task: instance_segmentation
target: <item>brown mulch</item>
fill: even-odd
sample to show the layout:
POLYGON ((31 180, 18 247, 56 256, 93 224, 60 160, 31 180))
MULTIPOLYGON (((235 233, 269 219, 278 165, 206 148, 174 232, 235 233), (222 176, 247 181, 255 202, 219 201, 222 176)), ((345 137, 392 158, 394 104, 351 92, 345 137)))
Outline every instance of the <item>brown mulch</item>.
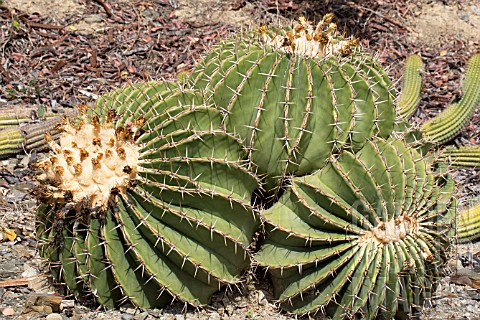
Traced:
POLYGON ((70 107, 89 101, 89 96, 101 94, 129 82, 162 78, 171 79, 179 71, 192 66, 206 48, 230 31, 227 25, 205 25, 185 22, 177 19, 172 15, 173 7, 166 1, 133 1, 120 4, 113 1, 84 1, 84 15, 67 17, 61 24, 48 17, 25 13, 0 6, 0 20, 2 41, 0 65, 5 66, 0 69, 2 85, 0 89, 1 102, 11 104, 41 104, 51 107, 59 106, 70 107), (94 35, 76 31, 66 27, 88 15, 100 16, 108 25, 104 31, 94 35))

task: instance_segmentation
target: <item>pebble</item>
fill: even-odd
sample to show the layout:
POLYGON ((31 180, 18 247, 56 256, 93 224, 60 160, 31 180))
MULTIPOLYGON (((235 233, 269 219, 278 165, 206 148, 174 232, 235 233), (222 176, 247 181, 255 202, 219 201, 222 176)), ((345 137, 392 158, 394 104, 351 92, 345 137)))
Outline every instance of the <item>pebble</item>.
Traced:
POLYGON ((61 315, 57 313, 52 313, 48 315, 47 315, 45 319, 48 320, 63 320, 63 319, 62 315, 61 315))
POLYGON ((149 316, 148 312, 143 312, 138 314, 134 316, 133 315, 133 320, 144 320, 149 316))
POLYGON ((12 316, 16 313, 15 312, 13 308, 5 308, 4 310, 3 308, 2 315, 5 316, 12 316))
POLYGON ((263 291, 259 290, 258 293, 258 300, 257 300, 259 305, 266 305, 268 302, 263 291))
POLYGON ((124 320, 129 320, 133 318, 133 315, 124 313, 124 314, 121 315, 121 319, 124 320))

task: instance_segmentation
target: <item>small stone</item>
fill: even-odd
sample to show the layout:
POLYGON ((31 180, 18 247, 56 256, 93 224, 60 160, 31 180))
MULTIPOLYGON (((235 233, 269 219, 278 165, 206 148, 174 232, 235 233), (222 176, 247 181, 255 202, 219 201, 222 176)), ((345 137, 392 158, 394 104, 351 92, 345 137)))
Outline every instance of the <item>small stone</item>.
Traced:
POLYGON ((133 317, 133 315, 125 313, 121 315, 121 319, 124 320, 131 320, 133 317))
POLYGON ((134 315, 136 310, 133 308, 127 308, 124 312, 131 315, 134 315))
POLYGON ((3 308, 2 315, 5 316, 12 316, 16 313, 15 312, 13 308, 5 308, 4 310, 3 308))
POLYGON ((229 305, 225 307, 225 308, 227 315, 231 316, 232 314, 233 316, 234 309, 232 305, 229 305))
POLYGON ((63 320, 63 319, 62 315, 61 315, 57 313, 52 313, 48 315, 47 315, 45 319, 48 320, 63 320))
POLYGON ((268 302, 263 291, 259 290, 261 291, 258 291, 258 298, 257 300, 259 305, 266 305, 268 302))
POLYGON ((214 313, 210 315, 208 319, 209 320, 220 320, 221 318, 219 314, 215 313, 214 313))
POLYGON ((134 316, 133 315, 133 320, 145 320, 148 316, 149 314, 147 312, 143 312, 139 314, 138 314, 134 316))
POLYGON ((75 306, 75 300, 62 300, 62 301, 60 305, 60 309, 63 310, 69 308, 74 308, 75 306))
POLYGON ((179 314, 175 315, 175 320, 185 320, 185 316, 183 315, 177 315, 179 314))
POLYGON ((480 8, 474 5, 472 5, 471 8, 472 13, 475 15, 480 16, 480 8))
POLYGON ((36 276, 38 273, 38 271, 33 267, 28 267, 21 275, 22 277, 27 278, 36 276))
POLYGON ((51 294, 30 293, 27 297, 26 306, 38 312, 42 312, 37 310, 43 309, 43 312, 49 313, 56 312, 60 312, 60 305, 63 300, 63 297, 51 294))

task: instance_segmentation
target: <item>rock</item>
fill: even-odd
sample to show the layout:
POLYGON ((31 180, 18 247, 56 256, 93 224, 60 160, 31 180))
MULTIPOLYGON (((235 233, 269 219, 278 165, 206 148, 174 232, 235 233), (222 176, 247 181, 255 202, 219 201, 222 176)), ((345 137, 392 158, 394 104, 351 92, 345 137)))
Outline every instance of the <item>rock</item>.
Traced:
POLYGON ((257 300, 259 305, 266 305, 268 302, 263 291, 259 290, 258 293, 258 298, 257 300))
POLYGON ((2 310, 2 315, 5 316, 12 316, 16 313, 15 312, 13 308, 6 308, 2 310))
POLYGON ((121 319, 124 320, 130 320, 134 317, 130 314, 125 313, 121 315, 121 319))
POLYGON ((51 294, 32 293, 27 296, 26 307, 30 307, 33 311, 51 313, 54 312, 60 312, 60 305, 63 299, 63 297, 51 294))
POLYGON ((475 15, 480 16, 480 8, 474 5, 472 5, 471 8, 472 13, 475 15))
POLYGON ((127 308, 123 311, 127 314, 129 314, 133 316, 135 314, 136 310, 135 308, 127 308))
POLYGON ((209 320, 220 320, 221 318, 219 314, 215 313, 213 313, 213 315, 212 313, 208 319, 209 320))
POLYGON ((63 320, 63 319, 62 315, 61 315, 57 313, 52 313, 48 315, 47 315, 45 319, 48 320, 63 320))
POLYGON ((27 278, 36 276, 38 273, 38 271, 33 267, 28 267, 21 275, 22 277, 27 278))
POLYGON ((50 284, 49 278, 48 276, 44 274, 40 274, 33 278, 28 281, 28 288, 36 293, 46 294, 49 292, 54 292, 55 288, 50 284))
POLYGON ((75 300, 62 300, 61 304, 60 305, 60 309, 62 310, 70 308, 74 308, 75 306, 75 300))
POLYGON ((175 320, 185 320, 185 316, 183 315, 177 315, 179 314, 175 315, 175 320))
POLYGON ((133 315, 133 320, 145 320, 148 316, 149 314, 147 312, 143 312, 139 314, 138 314, 134 316, 133 315))

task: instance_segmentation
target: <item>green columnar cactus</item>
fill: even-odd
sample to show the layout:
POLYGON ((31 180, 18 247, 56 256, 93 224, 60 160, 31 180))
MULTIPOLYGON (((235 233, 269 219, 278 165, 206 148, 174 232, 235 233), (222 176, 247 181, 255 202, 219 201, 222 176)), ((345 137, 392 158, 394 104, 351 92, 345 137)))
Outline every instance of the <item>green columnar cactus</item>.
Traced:
POLYGON ((212 49, 205 59, 198 64, 191 76, 192 86, 202 91, 214 101, 215 105, 225 113, 224 123, 226 130, 239 135, 249 151, 249 158, 258 168, 258 173, 266 177, 266 190, 276 189, 287 174, 305 175, 322 167, 329 155, 347 145, 359 150, 367 139, 375 135, 386 137, 392 132, 394 117, 394 92, 390 81, 383 70, 372 57, 361 51, 356 40, 345 39, 336 34, 336 25, 331 23, 332 15, 327 15, 315 28, 301 18, 293 29, 273 30, 263 28, 259 35, 251 35, 243 39, 228 41, 212 49))
POLYGON ((44 242, 40 253, 51 261, 55 276, 63 280, 74 294, 92 293, 100 304, 110 307, 115 307, 127 300, 143 308, 161 307, 175 298, 196 306, 208 304, 211 295, 223 285, 234 285, 240 281, 241 274, 250 264, 249 245, 260 222, 250 204, 250 196, 258 186, 258 179, 245 168, 246 154, 237 138, 220 129, 222 117, 218 110, 195 102, 201 97, 192 92, 179 90, 173 93, 167 88, 172 84, 162 82, 135 85, 103 97, 94 110, 84 111, 85 116, 72 124, 65 123, 59 145, 49 139, 54 154, 37 165, 45 172, 38 178, 45 183, 34 191, 43 204, 38 210, 38 236, 44 242))
POLYGON ((472 241, 476 239, 480 236, 480 202, 477 201, 477 203, 468 208, 459 211, 457 237, 460 242, 465 242, 472 241))
POLYGON ((445 162, 453 166, 468 167, 480 167, 480 146, 462 146, 458 148, 452 147, 446 148, 442 150, 438 160, 445 162))
POLYGON ((403 77, 400 96, 399 94, 397 105, 397 112, 400 117, 404 119, 409 119, 414 113, 421 97, 420 94, 422 82, 422 74, 424 70, 424 65, 420 56, 418 55, 412 55, 407 58, 405 64, 403 72, 403 77))
POLYGON ((292 179, 291 188, 265 214, 267 238, 256 256, 259 265, 267 267, 273 282, 275 295, 284 310, 297 314, 302 314, 323 311, 337 319, 373 319, 377 317, 384 319, 406 319, 412 315, 414 305, 422 306, 424 301, 431 296, 445 260, 448 243, 447 233, 454 218, 455 202, 452 198, 454 183, 448 176, 431 171, 428 165, 417 152, 399 140, 388 141, 377 139, 368 142, 358 153, 344 151, 315 174, 292 179))
POLYGON ((451 139, 460 132, 461 128, 474 112, 476 107, 480 104, 480 54, 475 54, 470 60, 468 64, 463 86, 463 97, 456 103, 452 104, 436 117, 428 121, 422 125, 421 129, 426 140, 436 145, 444 143, 451 139))

